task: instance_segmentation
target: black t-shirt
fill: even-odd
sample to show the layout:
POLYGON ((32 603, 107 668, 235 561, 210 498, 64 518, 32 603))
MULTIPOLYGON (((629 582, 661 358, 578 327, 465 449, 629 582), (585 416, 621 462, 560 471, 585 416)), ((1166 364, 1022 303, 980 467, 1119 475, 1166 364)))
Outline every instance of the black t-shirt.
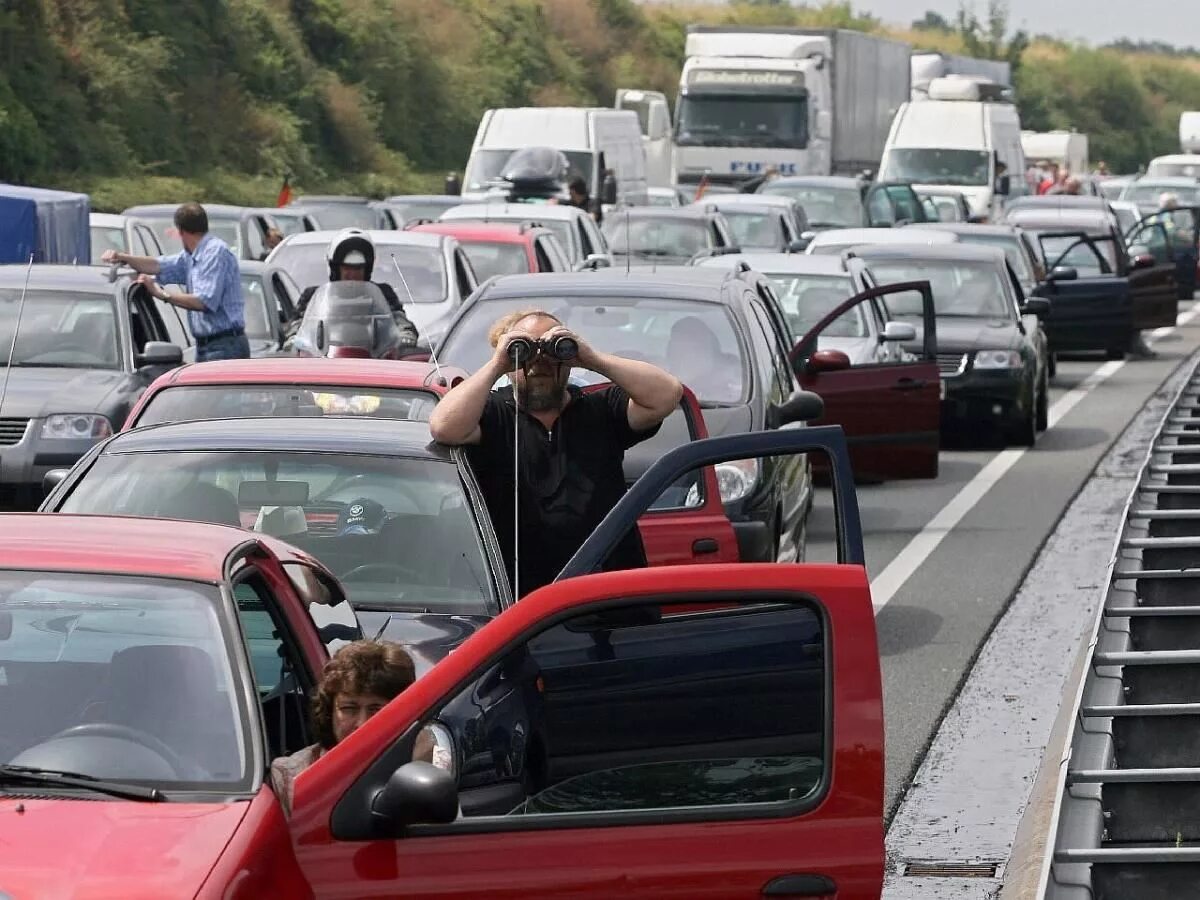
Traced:
MULTIPOLYGON (((520 422, 520 582, 513 592, 519 598, 551 582, 626 491, 623 460, 626 449, 657 434, 659 424, 645 431, 634 431, 628 423, 628 393, 616 386, 585 394, 571 385, 572 398, 549 431, 532 415, 516 410, 511 387, 491 392, 480 420, 481 442, 465 449, 482 491, 511 580, 513 576, 514 497, 514 427, 520 422)), ((635 526, 614 549, 602 567, 607 570, 645 567, 646 559, 640 536, 635 526)))

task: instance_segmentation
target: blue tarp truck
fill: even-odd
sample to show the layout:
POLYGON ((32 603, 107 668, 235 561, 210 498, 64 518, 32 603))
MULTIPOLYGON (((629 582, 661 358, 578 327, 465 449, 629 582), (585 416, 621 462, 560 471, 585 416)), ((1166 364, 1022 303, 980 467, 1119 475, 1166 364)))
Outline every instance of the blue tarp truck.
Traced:
POLYGON ((0 264, 27 264, 32 253, 35 263, 59 263, 89 265, 91 260, 89 227, 90 201, 89 195, 0 183, 0 264))

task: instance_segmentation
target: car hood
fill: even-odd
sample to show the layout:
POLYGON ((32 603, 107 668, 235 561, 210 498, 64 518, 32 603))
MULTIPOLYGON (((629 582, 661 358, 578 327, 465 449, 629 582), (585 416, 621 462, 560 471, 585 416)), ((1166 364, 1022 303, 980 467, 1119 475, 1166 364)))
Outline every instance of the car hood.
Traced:
MULTIPOLYGON (((1021 340, 1015 321, 1001 319, 949 318, 938 318, 936 323, 937 333, 937 348, 939 353, 967 352, 975 350, 996 349, 1017 349, 1021 340)), ((905 343, 905 349, 915 353, 921 353, 923 328, 919 321, 907 320, 913 323, 917 331, 917 341, 905 343)))
MULTIPOLYGON (((105 369, 53 368, 28 368, 14 367, 8 374, 8 385, 1 412, 4 417, 34 418, 54 413, 83 413, 102 410, 105 399, 128 377, 123 371, 105 369)), ((113 422, 114 429, 120 427, 121 422, 113 422)))
POLYGON ((417 677, 421 676, 490 620, 488 615, 458 615, 429 613, 383 612, 358 609, 356 614, 365 636, 398 642, 404 646, 413 659, 417 677))
POLYGON ((5 861, 0 877, 0 897, 49 897, 79 900, 109 898, 194 897, 247 812, 250 803, 150 803, 100 799, 36 799, 7 796, 0 800, 0 843, 5 861), (69 847, 62 842, 69 835, 69 847))

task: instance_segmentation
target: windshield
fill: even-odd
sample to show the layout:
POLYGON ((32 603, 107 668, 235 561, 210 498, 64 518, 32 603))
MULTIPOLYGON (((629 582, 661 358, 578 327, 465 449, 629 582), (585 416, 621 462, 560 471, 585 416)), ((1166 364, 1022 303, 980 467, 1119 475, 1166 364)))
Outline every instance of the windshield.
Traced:
POLYGON ((285 236, 306 232, 304 217, 305 213, 288 211, 280 209, 273 209, 270 213, 271 218, 280 232, 285 236))
POLYGON ((168 788, 235 788, 249 781, 247 733, 218 611, 221 602, 217 587, 179 580, 21 571, 0 572, 0 615, 11 632, 0 644, 0 762, 63 769, 102 778, 141 782, 168 788))
POLYGON ((885 155, 879 177, 880 181, 906 182, 927 184, 976 186, 989 184, 989 153, 980 150, 919 148, 894 148, 885 155))
POLYGON ((32 366, 107 369, 118 369, 120 357, 113 300, 105 294, 85 293, 73 294, 41 290, 29 290, 21 310, 21 289, 0 288, 0 358, 6 363, 11 349, 14 366, 32 366), (17 338, 15 350, 12 350, 14 334, 17 338), (16 329, 20 309, 20 329, 16 329))
POLYGON ((1097 185, 1102 196, 1109 201, 1118 200, 1126 185, 1126 182, 1119 180, 1100 180, 1097 185))
MULTIPOLYGON (((174 213, 166 213, 159 216, 138 215, 135 220, 146 225, 154 232, 165 255, 172 255, 183 250, 178 229, 174 226, 174 213)), ((243 258, 240 221, 235 219, 216 219, 209 216, 209 232, 224 241, 238 258, 243 258)))
POLYGON ((249 338, 270 339, 276 337, 270 322, 271 312, 270 308, 274 306, 274 301, 267 298, 263 277, 256 275, 242 274, 241 280, 245 309, 245 331, 249 338))
MULTIPOLYGON (((1000 271, 992 263, 922 259, 918 260, 869 260, 868 265, 877 282, 882 285, 918 281, 930 281, 937 316, 1011 319, 1015 316, 1014 308, 1005 290, 1000 271)), ((919 292, 911 291, 888 298, 887 302, 892 315, 907 317, 922 317, 922 306, 919 292)))
MULTIPOLYGON (((464 178, 464 191, 483 191, 493 186, 492 182, 500 177, 501 173, 511 156, 520 148, 477 150, 472 154, 464 178)), ((569 150, 562 150, 569 163, 569 176, 580 175, 589 186, 594 183, 594 155, 591 151, 569 150)))
MULTIPOLYGON (((747 388, 745 376, 746 360, 730 312, 723 306, 684 300, 616 297, 607 297, 600 301, 587 298, 538 298, 535 305, 549 311, 598 350, 631 359, 644 360, 667 369, 693 390, 701 402, 721 404, 745 403, 747 388)), ((488 338, 489 327, 502 316, 532 306, 528 298, 480 301, 464 311, 438 352, 439 358, 454 360, 455 365, 474 372, 484 365, 493 353, 488 338)))
POLYGON ((1154 176, 1169 177, 1181 177, 1200 178, 1200 159, 1188 162, 1154 162, 1147 168, 1147 174, 1154 176))
POLYGON ((959 231, 959 238, 962 242, 979 244, 996 247, 1003 250, 1009 264, 1014 270, 1019 281, 1023 284, 1031 284, 1037 280, 1034 273, 1031 269, 1028 258, 1020 245, 1020 238, 1015 236, 1001 235, 978 234, 971 230, 959 231))
POLYGON ((806 96, 780 96, 687 94, 680 99, 675 142, 681 145, 806 148, 808 141, 808 104, 806 96))
POLYGON ((317 557, 339 577, 354 608, 427 609, 441 613, 485 614, 492 591, 478 531, 456 464, 442 460, 288 451, 218 451, 114 454, 99 457, 65 502, 61 511, 192 519, 237 526, 277 536, 317 557))
POLYGON ((480 283, 492 276, 514 274, 526 274, 532 271, 524 244, 503 242, 463 241, 462 246, 470 261, 480 283))
POLYGON ((254 385, 220 384, 170 387, 155 393, 140 413, 136 423, 138 427, 173 422, 207 420, 225 418, 260 418, 314 416, 333 416, 427 421, 438 397, 428 390, 385 389, 363 386, 297 385, 254 385))
MULTIPOLYGON (((392 261, 393 254, 403 273, 414 302, 419 303, 439 303, 446 300, 448 291, 444 259, 441 249, 435 246, 417 246, 386 243, 376 243, 376 260, 371 277, 373 281, 391 284, 403 304, 410 302, 408 295, 392 261)), ((329 279, 329 264, 325 257, 327 246, 323 243, 299 243, 285 242, 276 249, 270 265, 286 271, 297 285, 304 287, 326 284, 329 279)))
POLYGON ((1181 204, 1195 204, 1200 193, 1200 186, 1135 183, 1129 186, 1123 194, 1121 199, 1144 205, 1158 205, 1159 201, 1163 194, 1174 194, 1181 204))
POLYGON ((861 195, 858 189, 779 185, 767 181, 758 193, 783 195, 796 199, 804 209, 809 225, 812 229, 826 228, 859 227, 863 224, 863 209, 861 195))
POLYGON ((728 222, 734 238, 734 244, 741 249, 781 249, 784 245, 783 233, 778 218, 778 214, 758 211, 745 211, 734 209, 722 209, 722 214, 728 222))
POLYGON ((298 203, 293 205, 313 215, 322 231, 339 230, 352 227, 368 230, 378 228, 379 218, 376 210, 365 203, 339 202, 324 203, 320 202, 298 203))
POLYGON ((1048 267, 1064 267, 1075 268, 1080 277, 1098 276, 1105 274, 1111 274, 1116 271, 1116 250, 1114 242, 1110 239, 1094 238, 1090 243, 1075 235, 1065 236, 1044 236, 1039 238, 1045 259, 1048 267))
MULTIPOLYGON (((804 335, 839 304, 852 296, 853 290, 848 276, 785 273, 777 274, 766 273, 773 284, 793 333, 798 336, 804 335)), ((839 317, 822 333, 822 337, 843 337, 860 338, 869 336, 863 310, 864 304, 860 303, 839 317)))
POLYGON ((699 219, 673 218, 658 216, 641 218, 631 215, 611 215, 605 219, 603 231, 608 241, 611 253, 616 254, 652 257, 673 257, 687 259, 712 246, 711 238, 707 222, 699 219))
POLYGON ((91 253, 91 264, 96 265, 103 263, 101 257, 105 251, 111 250, 124 252, 128 250, 125 231, 121 228, 93 226, 90 229, 91 253))

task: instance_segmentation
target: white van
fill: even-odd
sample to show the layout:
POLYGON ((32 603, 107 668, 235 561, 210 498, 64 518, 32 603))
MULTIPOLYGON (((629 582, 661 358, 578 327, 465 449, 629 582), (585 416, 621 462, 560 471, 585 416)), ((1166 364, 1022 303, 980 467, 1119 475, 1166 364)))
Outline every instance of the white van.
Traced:
POLYGON ((917 190, 947 187, 963 192, 974 215, 997 221, 1007 195, 1025 193, 1025 159, 1022 151, 1020 119, 1007 87, 968 76, 949 76, 931 81, 927 100, 905 103, 896 111, 882 157, 878 180, 912 183, 917 190), (999 176, 996 166, 1002 162, 1007 170, 999 176))
POLYGON ((1074 174, 1087 174, 1090 170, 1088 139, 1087 135, 1061 130, 1046 132, 1021 131, 1022 148, 1025 159, 1032 162, 1043 160, 1054 163, 1074 174))
POLYGON ((637 114, 642 135, 646 162, 646 176, 648 186, 654 188, 672 187, 672 138, 669 105, 666 95, 660 92, 634 89, 617 89, 614 108, 632 110, 637 114))
POLYGON ((550 147, 563 152, 569 160, 573 174, 581 175, 588 183, 590 196, 609 202, 645 203, 647 187, 645 153, 637 114, 633 111, 605 108, 551 107, 489 109, 482 115, 463 180, 462 196, 477 199, 488 195, 491 182, 499 176, 504 165, 514 151, 529 147, 550 147), (615 200, 603 197, 604 174, 607 169, 613 169, 617 187, 615 200))

